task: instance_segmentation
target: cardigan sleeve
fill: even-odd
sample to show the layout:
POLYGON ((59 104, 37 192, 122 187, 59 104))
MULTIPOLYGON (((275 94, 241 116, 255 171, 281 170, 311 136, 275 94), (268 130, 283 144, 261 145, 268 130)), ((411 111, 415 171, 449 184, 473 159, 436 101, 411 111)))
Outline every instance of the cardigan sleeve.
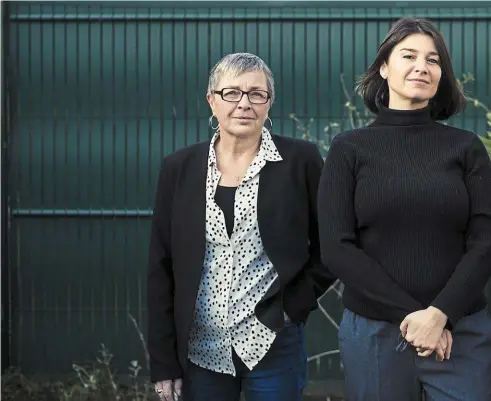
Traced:
POLYGON ((172 168, 165 159, 161 167, 155 199, 151 226, 147 282, 148 332, 148 350, 150 358, 150 374, 152 382, 178 378, 182 376, 181 368, 178 361, 176 335, 174 321, 174 285, 172 257, 170 247, 170 228, 173 192, 172 168))

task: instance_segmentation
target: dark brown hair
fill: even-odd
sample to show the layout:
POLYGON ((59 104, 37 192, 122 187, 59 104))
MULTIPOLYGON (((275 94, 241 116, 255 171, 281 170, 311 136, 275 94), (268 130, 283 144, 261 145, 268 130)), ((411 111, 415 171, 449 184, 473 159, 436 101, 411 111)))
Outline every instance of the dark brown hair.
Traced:
POLYGON ((402 18, 394 24, 379 47, 375 60, 359 81, 357 91, 370 111, 377 115, 381 105, 388 107, 389 95, 388 83, 380 75, 380 68, 389 58, 394 47, 408 36, 412 34, 424 34, 430 36, 433 40, 440 58, 440 64, 442 72, 441 77, 436 95, 429 102, 431 116, 435 120, 444 120, 464 110, 466 103, 465 95, 455 76, 450 56, 444 40, 440 32, 428 20, 412 18, 402 18))

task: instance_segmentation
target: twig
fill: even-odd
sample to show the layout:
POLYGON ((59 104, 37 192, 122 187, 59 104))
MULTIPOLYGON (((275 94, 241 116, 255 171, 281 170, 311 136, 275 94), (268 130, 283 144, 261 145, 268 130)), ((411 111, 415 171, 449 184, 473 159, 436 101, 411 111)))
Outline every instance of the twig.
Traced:
POLYGON ((357 120, 359 120, 359 116, 357 111, 355 107, 352 106, 352 102, 350 94, 348 93, 346 85, 344 79, 344 75, 345 74, 341 73, 340 78, 342 89, 348 102, 349 120, 350 120, 351 128, 353 129, 357 128, 357 127, 354 120, 353 114, 355 114, 357 118, 357 120))
POLYGON ((129 316, 133 323, 139 335, 142 345, 144 349, 146 362, 147 364, 147 369, 150 370, 150 364, 149 355, 146 343, 142 333, 137 323, 135 318, 129 312, 129 316))
POLYGON ((308 362, 322 358, 322 357, 332 355, 338 354, 341 352, 338 350, 330 350, 332 351, 328 351, 309 357, 307 360, 308 362))
POLYGON ((318 306, 321 311, 328 320, 330 321, 332 325, 336 327, 337 330, 339 330, 339 326, 335 321, 323 307, 319 302, 318 306))
POLYGON ((341 286, 341 282, 338 280, 336 280, 329 288, 319 299, 320 300, 328 293, 332 291, 337 292, 335 293, 339 296, 337 297, 342 297, 342 291, 341 291, 335 287, 337 286, 335 285, 340 284, 341 286))

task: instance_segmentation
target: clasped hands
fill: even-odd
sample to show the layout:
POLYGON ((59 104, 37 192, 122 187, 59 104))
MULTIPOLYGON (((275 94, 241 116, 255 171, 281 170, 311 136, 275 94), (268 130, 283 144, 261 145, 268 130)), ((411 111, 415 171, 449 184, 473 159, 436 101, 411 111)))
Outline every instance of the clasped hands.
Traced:
POLYGON ((436 358, 439 362, 450 358, 451 351, 453 342, 453 338, 451 332, 445 328, 448 318, 442 311, 431 306, 426 309, 414 312, 406 316, 400 326, 400 330, 402 335, 407 342, 416 348, 419 357, 427 357, 436 351, 436 358))

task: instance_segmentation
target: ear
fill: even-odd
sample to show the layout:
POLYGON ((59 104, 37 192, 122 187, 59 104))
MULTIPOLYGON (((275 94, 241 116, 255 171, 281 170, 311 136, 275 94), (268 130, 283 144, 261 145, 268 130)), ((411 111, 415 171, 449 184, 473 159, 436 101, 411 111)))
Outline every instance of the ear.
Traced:
POLYGON ((386 62, 384 60, 384 62, 380 67, 379 72, 381 76, 383 79, 387 79, 388 75, 388 67, 386 62))
POLYGON ((206 98, 210 106, 212 113, 213 115, 214 113, 214 97, 211 95, 207 95, 206 98))

